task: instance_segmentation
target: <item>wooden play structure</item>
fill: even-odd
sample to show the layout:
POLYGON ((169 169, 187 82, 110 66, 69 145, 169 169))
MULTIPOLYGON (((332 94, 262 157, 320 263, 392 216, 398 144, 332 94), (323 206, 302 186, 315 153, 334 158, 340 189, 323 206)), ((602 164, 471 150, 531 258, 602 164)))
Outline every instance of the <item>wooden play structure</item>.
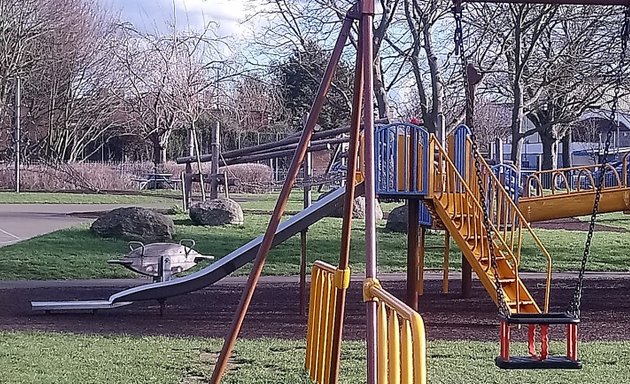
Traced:
MULTIPOLYGON (((228 198, 228 187, 238 185, 241 181, 231 175, 228 167, 232 165, 258 162, 290 157, 294 156, 300 139, 300 132, 274 142, 261 144, 229 151, 220 152, 219 127, 217 123, 212 130, 212 153, 210 154, 181 157, 175 161, 179 164, 185 164, 185 170, 181 175, 183 206, 187 210, 192 200, 193 184, 199 184, 203 201, 206 197, 205 184, 210 184, 209 199, 217 198, 220 186, 228 198), (202 171, 201 163, 211 162, 211 171, 207 175, 202 171), (193 165, 197 166, 196 172, 193 171, 193 165)), ((314 133, 311 144, 307 150, 309 154, 316 152, 334 150, 334 155, 329 166, 339 155, 341 146, 349 142, 348 132, 351 130, 348 126, 335 129, 314 133)))
MULTIPOLYGON (((367 383, 426 383, 424 326, 417 311, 417 295, 422 286, 421 219, 430 216, 423 224, 445 229, 463 253, 463 289, 469 291, 471 270, 476 273, 485 289, 498 306, 500 317, 500 353, 496 360, 497 366, 508 369, 581 369, 577 348, 577 326, 579 322, 582 284, 598 210, 629 210, 627 166, 610 189, 604 185, 608 168, 606 164, 597 166, 599 173, 591 172, 590 187, 583 187, 578 176, 578 191, 571 191, 572 182, 565 180, 566 195, 527 195, 519 202, 521 185, 515 187, 512 175, 502 166, 492 168, 479 152, 473 124, 474 87, 482 78, 467 61, 463 48, 462 0, 454 0, 457 51, 461 56, 466 87, 466 122, 446 142, 420 127, 409 124, 392 124, 381 127, 374 126, 372 95, 372 28, 374 0, 361 0, 347 13, 329 63, 298 145, 285 183, 281 192, 230 329, 213 373, 212 382, 217 384, 223 376, 288 198, 311 141, 314 128, 342 50, 355 21, 359 22, 349 157, 346 194, 339 264, 335 267, 318 261, 313 265, 307 339, 306 369, 316 383, 336 383, 338 379, 346 291, 350 282, 348 260, 354 186, 363 183, 366 201, 365 238, 366 271, 363 283, 367 319, 367 383), (551 313, 549 308, 552 271, 552 257, 532 229, 523 208, 532 220, 538 219, 529 207, 555 206, 548 215, 573 215, 577 212, 591 213, 592 217, 574 297, 566 312, 551 313), (376 273, 376 239, 374 205, 377 196, 409 200, 408 304, 401 302, 382 288, 376 273), (545 297, 539 302, 531 295, 518 272, 522 257, 533 257, 532 252, 524 252, 526 246, 546 262, 545 297), (550 326, 560 324, 567 329, 567 352, 565 356, 550 356, 548 348, 550 326), (523 326, 528 330, 528 356, 515 357, 510 354, 511 333, 514 325, 523 326), (582 200, 579 209, 565 211, 555 200, 568 198, 582 200), (540 328, 541 353, 536 350, 536 328, 540 328)), ((485 2, 628 5, 626 0, 480 0, 485 2)), ((627 35, 625 35, 620 68, 624 66, 627 35)), ((604 149, 604 162, 610 146, 610 133, 604 149)), ((579 172, 583 170, 573 169, 561 173, 579 172)), ((626 11, 626 31, 629 17, 626 11)))
MULTIPOLYGON (((365 276, 362 280, 367 324, 367 383, 426 383, 426 338, 423 321, 418 311, 418 295, 422 293, 424 264, 424 234, 427 227, 445 231, 444 291, 448 291, 448 248, 452 238, 462 253, 462 294, 470 293, 473 271, 499 310, 499 352, 495 365, 507 369, 581 369, 578 351, 578 329, 583 280, 598 212, 630 211, 630 176, 627 156, 619 169, 606 164, 536 173, 523 182, 517 170, 501 164, 491 166, 480 153, 474 128, 473 94, 480 77, 466 59, 463 47, 462 2, 455 0, 456 41, 466 85, 466 124, 458 127, 447 137, 437 135, 420 126, 404 123, 375 125, 373 105, 373 43, 372 28, 375 0, 359 0, 346 14, 315 100, 300 135, 260 146, 256 154, 241 152, 223 153, 226 165, 284 154, 293 158, 265 233, 203 269, 183 277, 127 289, 100 301, 31 303, 35 310, 114 308, 141 300, 156 300, 161 303, 166 299, 204 288, 252 261, 253 265, 232 323, 212 374, 211 383, 219 383, 224 375, 268 254, 272 247, 299 233, 303 236, 301 270, 305 270, 306 231, 309 226, 331 213, 341 201, 344 205, 339 261, 336 266, 316 261, 313 266, 311 279, 305 368, 316 383, 338 383, 346 297, 351 278, 349 263, 353 203, 356 196, 363 194, 366 200, 365 233, 365 276), (531 227, 530 222, 591 213, 591 220, 573 297, 565 312, 551 313, 550 300, 553 258, 531 227), (408 201, 408 265, 406 304, 386 291, 377 277, 377 240, 375 206, 377 196, 408 201), (340 133, 348 134, 346 184, 285 221, 281 221, 291 192, 309 151, 338 142, 340 133), (348 37, 358 22, 358 38, 350 127, 343 131, 313 132, 348 37), (533 297, 519 271, 522 259, 536 257, 544 261, 546 281, 543 299, 533 297), (550 356, 548 345, 552 325, 566 328, 566 355, 550 356), (512 334, 521 328, 527 329, 528 356, 512 356, 510 346, 512 334), (551 181, 551 192, 543 187, 542 180, 551 181)), ((474 0, 479 2, 628 5, 627 0, 474 0)), ((218 150, 209 157, 197 156, 180 159, 180 163, 188 164, 185 183, 189 187, 193 181, 192 163, 213 160, 213 184, 218 183, 218 150)), ((624 68, 628 35, 624 34, 620 70, 624 68)), ((612 128, 606 138, 603 160, 607 160, 612 128)), ((630 11, 626 11, 625 32, 630 31, 630 11)), ((612 114, 618 108, 615 98, 612 114)))

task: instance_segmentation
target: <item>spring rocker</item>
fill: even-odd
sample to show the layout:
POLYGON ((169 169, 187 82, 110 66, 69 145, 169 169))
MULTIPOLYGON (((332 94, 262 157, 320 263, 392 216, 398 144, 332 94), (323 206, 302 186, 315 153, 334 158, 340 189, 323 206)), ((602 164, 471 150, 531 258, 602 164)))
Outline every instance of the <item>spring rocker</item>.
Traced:
MULTIPOLYGON (((419 226, 442 228, 457 244, 468 265, 500 310, 500 352, 495 365, 507 369, 577 369, 581 367, 577 346, 582 286, 603 184, 601 179, 594 189, 595 196, 590 225, 574 297, 566 312, 554 313, 549 311, 552 259, 519 207, 518 198, 503 171, 492 168, 480 154, 472 118, 474 84, 481 80, 473 77, 463 48, 462 1, 456 0, 453 7, 456 23, 456 41, 465 79, 467 124, 459 127, 446 143, 422 127, 412 124, 398 123, 375 127, 373 101, 372 26, 375 0, 360 0, 347 12, 324 76, 311 109, 286 178, 256 257, 232 323, 212 375, 211 383, 219 383, 224 374, 288 199, 305 156, 336 68, 354 23, 358 21, 358 35, 345 197, 339 262, 336 267, 317 260, 312 269, 305 369, 316 383, 338 383, 342 335, 347 291, 350 281, 349 257, 353 202, 355 195, 363 191, 366 199, 365 240, 366 271, 363 286, 367 328, 367 383, 426 383, 426 338, 422 319, 416 310, 418 294, 421 290, 422 262, 419 250, 423 245, 418 240, 419 226), (408 290, 406 304, 383 289, 377 277, 375 202, 377 196, 409 200, 408 290), (545 295, 541 306, 533 297, 518 274, 525 241, 546 261, 545 295), (567 331, 567 356, 550 356, 549 351, 549 332, 552 325, 563 325, 567 331), (511 336, 516 327, 527 329, 529 356, 515 357, 510 355, 511 336), (540 353, 536 347, 536 332, 540 329, 540 353)), ((627 5, 626 0, 475 0, 480 2, 627 5)), ((605 155, 610 147, 612 128, 607 135, 605 155)), ((620 69, 625 66, 625 34, 620 69)), ((607 167, 602 164, 602 177, 607 167)))

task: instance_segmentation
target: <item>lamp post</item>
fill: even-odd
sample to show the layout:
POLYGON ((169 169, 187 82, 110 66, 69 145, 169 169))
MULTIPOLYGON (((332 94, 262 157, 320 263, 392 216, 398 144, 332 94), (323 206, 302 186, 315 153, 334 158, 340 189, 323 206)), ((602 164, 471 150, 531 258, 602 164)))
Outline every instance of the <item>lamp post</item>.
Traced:
POLYGON ((21 137, 21 79, 18 75, 15 80, 15 115, 14 119, 15 123, 15 140, 14 144, 15 160, 15 192, 18 193, 20 192, 20 169, 21 137))

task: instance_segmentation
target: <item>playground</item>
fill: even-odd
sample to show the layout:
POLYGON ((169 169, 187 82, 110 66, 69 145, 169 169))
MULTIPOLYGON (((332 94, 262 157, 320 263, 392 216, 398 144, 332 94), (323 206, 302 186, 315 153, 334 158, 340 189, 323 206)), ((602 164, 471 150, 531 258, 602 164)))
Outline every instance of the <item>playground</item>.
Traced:
MULTIPOLYGON (((462 118, 447 131, 444 121, 432 127, 417 120, 374 118, 374 0, 361 0, 347 10, 315 98, 299 132, 274 142, 220 154, 219 125, 212 129, 212 154, 201 155, 194 128, 191 133, 192 155, 176 159, 186 168, 174 184, 181 185, 182 206, 164 213, 140 207, 122 207, 98 214, 88 230, 84 224, 0 248, 0 274, 11 280, 0 284, 0 352, 0 368, 11 382, 45 382, 318 383, 418 384, 435 383, 621 383, 630 376, 630 278, 629 270, 630 154, 610 151, 630 36, 630 6, 623 0, 577 2, 626 6, 609 126, 592 164, 524 173, 517 164, 505 163, 501 145, 481 147, 474 115, 476 86, 483 78, 465 54, 462 0, 453 1, 455 55, 461 65, 465 106, 462 118), (318 120, 349 38, 355 30, 356 55, 350 122, 348 127, 317 131, 318 120), (229 189, 239 184, 228 166, 280 158, 292 158, 279 192, 247 196, 239 206, 229 189), (313 196, 311 153, 330 150, 337 145, 327 170, 331 171, 338 155, 345 173, 328 192, 313 196), (390 224, 395 212, 405 220, 394 230, 390 224), (211 161, 209 175, 201 166, 211 161)), ((526 0, 531 3, 575 4, 570 0, 526 0)), ((518 0, 477 0, 514 3, 518 0)), ((156 186, 165 179, 148 179, 156 186)))

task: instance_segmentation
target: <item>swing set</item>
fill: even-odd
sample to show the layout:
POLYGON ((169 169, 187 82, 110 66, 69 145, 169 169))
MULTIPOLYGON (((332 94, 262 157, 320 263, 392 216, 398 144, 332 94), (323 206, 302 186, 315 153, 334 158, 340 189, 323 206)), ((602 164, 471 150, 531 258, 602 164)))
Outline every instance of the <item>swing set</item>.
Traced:
MULTIPOLYGON (((211 383, 219 383, 224 374, 276 232, 305 155, 334 74, 353 25, 359 22, 348 158, 348 166, 339 262, 337 267, 316 261, 312 271, 305 368, 316 383, 338 383, 338 377, 347 288, 350 282, 349 256, 353 200, 360 189, 364 191, 366 201, 365 246, 366 273, 363 283, 363 297, 366 305, 367 337, 367 383, 426 383, 426 342, 423 320, 416 310, 417 295, 410 295, 416 302, 403 303, 385 290, 377 279, 375 202, 377 195, 390 195, 409 199, 410 208, 422 200, 435 220, 441 221, 449 231, 499 308, 500 320, 500 353, 496 360, 497 367, 508 369, 578 369, 582 365, 578 358, 577 345, 583 282, 602 191, 606 164, 602 164, 587 237, 573 299, 564 313, 549 313, 551 259, 511 197, 480 154, 472 118, 474 106, 470 86, 476 79, 471 79, 463 39, 462 0, 454 0, 453 10, 456 24, 455 42, 461 61, 466 88, 467 133, 454 155, 443 148, 438 138, 417 126, 402 124, 385 127, 387 134, 379 137, 380 128, 375 130, 373 99, 373 39, 372 30, 375 0, 359 0, 347 13, 281 191, 256 257, 232 324, 212 374, 211 383), (548 261, 545 306, 540 309, 519 278, 518 270, 524 232, 529 234, 548 261), (564 325, 567 331, 567 356, 550 356, 548 331, 551 325, 564 325), (528 329, 528 356, 514 357, 510 355, 510 340, 514 325, 528 329), (383 170, 393 165, 396 169, 391 179, 383 179, 383 170), (540 333, 541 351, 536 351, 535 338, 538 328, 540 333)), ((626 0, 470 0, 475 2, 626 6, 621 55, 612 112, 614 117, 626 61, 630 2, 626 0)), ((604 148, 604 162, 609 152, 613 129, 609 129, 604 148)), ((417 226, 418 210, 410 214, 410 229, 417 226)), ((416 271, 410 269, 409 277, 413 278, 416 271)))

